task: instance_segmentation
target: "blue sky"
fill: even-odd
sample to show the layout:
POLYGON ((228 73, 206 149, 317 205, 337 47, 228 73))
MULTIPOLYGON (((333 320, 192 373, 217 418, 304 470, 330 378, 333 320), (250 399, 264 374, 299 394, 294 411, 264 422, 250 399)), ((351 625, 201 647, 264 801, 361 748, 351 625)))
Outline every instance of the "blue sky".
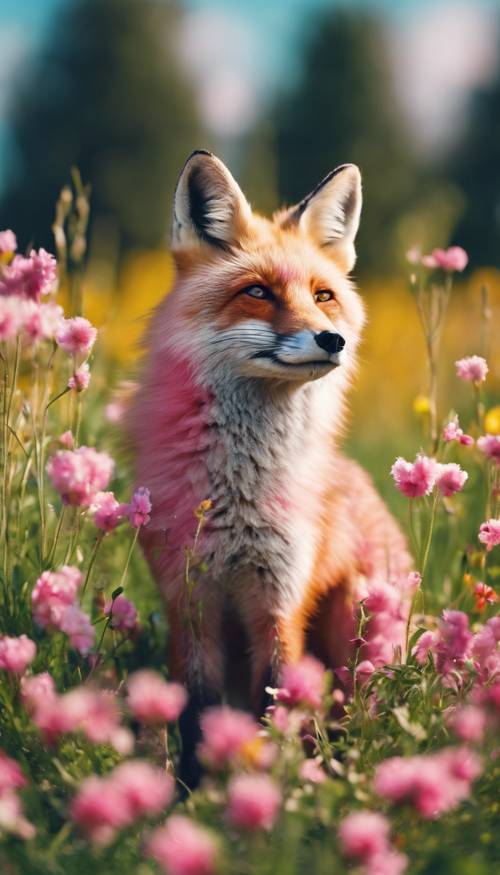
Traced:
MULTIPOLYGON (((300 42, 316 12, 322 8, 345 5, 379 10, 386 20, 400 95, 421 148, 437 148, 459 124, 468 92, 491 76, 497 60, 498 0, 349 0, 343 3, 339 0, 179 0, 187 12, 179 43, 181 58, 198 87, 199 103, 206 122, 221 137, 237 134, 257 116, 263 100, 280 80, 288 80, 295 68, 300 42)), ((58 9, 72 0, 0 0, 0 187, 7 162, 6 118, 10 87, 17 70, 47 35, 58 9)))

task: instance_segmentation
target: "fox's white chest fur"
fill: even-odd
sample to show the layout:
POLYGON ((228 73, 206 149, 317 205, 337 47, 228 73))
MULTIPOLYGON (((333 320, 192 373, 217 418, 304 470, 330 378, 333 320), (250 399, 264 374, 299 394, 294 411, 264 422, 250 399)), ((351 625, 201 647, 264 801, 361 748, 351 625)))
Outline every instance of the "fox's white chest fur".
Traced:
POLYGON ((210 515, 205 549, 210 578, 237 602, 243 599, 251 608, 252 600, 257 599, 257 606, 284 612, 299 603, 313 566, 321 491, 331 466, 328 444, 332 441, 327 425, 335 415, 336 403, 330 380, 305 386, 293 393, 271 389, 264 381, 235 380, 218 384, 209 417, 213 420, 213 441, 204 460, 213 508, 210 515))

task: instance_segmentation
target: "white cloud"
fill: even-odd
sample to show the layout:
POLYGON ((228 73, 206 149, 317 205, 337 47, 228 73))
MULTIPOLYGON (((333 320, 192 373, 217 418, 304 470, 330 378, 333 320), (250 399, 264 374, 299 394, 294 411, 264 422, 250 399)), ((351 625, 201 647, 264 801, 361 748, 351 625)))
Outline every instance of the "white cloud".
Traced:
POLYGON ((188 13, 181 22, 179 38, 179 52, 184 67, 193 77, 197 86, 200 109, 206 124, 217 135, 230 137, 243 132, 254 124, 259 108, 260 96, 265 78, 263 67, 258 64, 259 47, 258 34, 245 19, 235 13, 211 8, 188 13))
POLYGON ((407 17, 393 33, 398 88, 414 128, 420 146, 434 148, 445 145, 453 136, 463 121, 467 98, 472 90, 491 79, 497 65, 498 29, 497 16, 494 9, 474 2, 447 2, 422 7, 407 17))
POLYGON ((0 33, 0 121, 2 121, 8 105, 13 78, 17 69, 26 58, 31 47, 31 43, 26 37, 21 28, 12 26, 4 28, 0 33))

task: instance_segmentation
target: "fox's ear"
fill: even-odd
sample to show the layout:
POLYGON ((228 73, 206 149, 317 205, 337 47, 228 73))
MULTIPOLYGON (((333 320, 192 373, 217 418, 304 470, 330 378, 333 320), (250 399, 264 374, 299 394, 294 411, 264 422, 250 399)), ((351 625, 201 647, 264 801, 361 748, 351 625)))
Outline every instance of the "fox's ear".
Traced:
POLYGON ((238 185, 222 161, 207 151, 200 150, 192 153, 185 163, 178 182, 174 199, 173 234, 172 248, 177 249, 195 246, 201 242, 222 248, 234 246, 245 233, 251 214, 251 209, 238 185))
POLYGON ((354 243, 359 224, 362 201, 361 184, 361 175, 357 165, 346 164, 339 167, 326 176, 318 186, 298 204, 289 211, 285 219, 285 225, 298 224, 300 228, 333 258, 345 272, 349 272, 354 265, 356 257, 354 243))

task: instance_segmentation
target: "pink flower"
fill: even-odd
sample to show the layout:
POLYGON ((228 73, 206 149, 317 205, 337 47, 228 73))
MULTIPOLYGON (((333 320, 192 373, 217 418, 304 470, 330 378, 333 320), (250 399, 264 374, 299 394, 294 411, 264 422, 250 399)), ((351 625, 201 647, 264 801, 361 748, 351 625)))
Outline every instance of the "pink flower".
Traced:
POLYGON ((104 452, 99 452, 93 448, 84 446, 72 451, 61 450, 55 453, 49 460, 47 464, 47 472, 55 489, 61 496, 64 503, 72 505, 90 505, 96 493, 106 489, 113 473, 114 463, 110 456, 104 452))
POLYGON ((38 251, 32 250, 28 258, 17 254, 10 264, 4 268, 0 281, 0 295, 17 295, 38 302, 42 296, 54 291, 57 280, 57 267, 55 257, 43 249, 38 251))
POLYGON ((33 676, 26 676, 21 679, 21 699, 24 706, 31 715, 42 705, 46 702, 52 700, 56 694, 56 688, 52 677, 47 671, 33 676))
POLYGON ((444 464, 438 463, 437 468, 436 485, 442 495, 448 497, 459 491, 461 491, 468 477, 468 473, 462 470, 458 464, 454 463, 448 463, 444 464))
POLYGON ((258 726, 250 715, 226 706, 208 708, 201 716, 202 741, 198 748, 199 756, 209 765, 215 768, 221 768, 241 756, 246 746, 254 741, 257 736, 258 726))
POLYGON ((163 826, 154 831, 149 840, 147 847, 147 854, 154 858, 167 875, 213 875, 216 866, 217 848, 216 840, 210 831, 196 824, 187 817, 180 815, 172 815, 163 826))
POLYGON ((80 316, 64 320, 63 325, 56 338, 58 345, 66 351, 74 355, 88 355, 94 344, 97 334, 97 330, 88 320, 80 316))
POLYGON ((326 780, 326 775, 319 762, 315 759, 310 759, 308 758, 302 762, 299 768, 299 775, 302 780, 317 784, 324 783, 326 780))
POLYGON ((150 493, 148 489, 144 487, 139 487, 135 492, 129 504, 127 512, 130 522, 133 527, 138 528, 148 523, 150 519, 151 506, 150 493))
POLYGON ((17 240, 15 235, 12 230, 5 230, 0 232, 0 254, 9 254, 15 252, 17 248, 17 240))
POLYGON ((486 726, 486 714, 483 709, 475 705, 465 705, 455 710, 449 718, 448 723, 456 737, 466 742, 478 742, 482 740, 486 726))
POLYGON ((392 467, 391 474, 397 487, 408 498, 419 497, 429 494, 435 486, 436 472, 436 463, 434 459, 419 454, 413 464, 400 457, 396 461, 392 467))
POLYGON ((414 245, 406 253, 406 258, 409 263, 413 265, 421 264, 422 255, 420 246, 414 245))
POLYGON ((133 673, 128 679, 128 706, 134 717, 139 721, 145 723, 175 722, 187 703, 187 694, 183 686, 177 683, 166 682, 159 674, 151 670, 145 669, 133 673))
POLYGON ((342 821, 339 827, 339 839, 343 854, 364 863, 368 862, 374 856, 383 853, 387 849, 390 829, 389 822, 383 815, 368 811, 358 811, 350 814, 342 821))
POLYGON ((112 492, 100 492, 96 493, 92 500, 90 510, 93 514, 93 518, 95 526, 105 532, 110 532, 116 527, 125 514, 126 506, 118 502, 112 492))
POLYGON ((480 437, 477 441, 477 445, 481 452, 482 452, 492 461, 500 465, 500 435, 492 435, 488 434, 480 437))
POLYGON ((95 643, 95 630, 88 615, 80 608, 76 605, 70 605, 64 612, 61 617, 59 624, 59 628, 68 635, 71 647, 79 651, 81 654, 86 655, 95 643))
POLYGON ((86 390, 88 388, 90 381, 90 369, 88 363, 85 362, 77 368, 68 382, 68 387, 79 392, 86 390))
POLYGON ((24 338, 33 343, 44 340, 52 340, 56 335, 63 320, 63 308, 53 303, 41 303, 31 300, 22 300, 20 309, 21 323, 24 338))
POLYGON ((81 572, 75 566, 62 566, 58 572, 44 571, 37 581, 32 593, 32 605, 35 622, 42 627, 52 626, 56 628, 60 627, 61 618, 67 607, 73 604, 83 579, 81 572))
POLYGON ((24 817, 22 805, 21 801, 15 792, 11 790, 6 790, 0 796, 0 833, 6 832, 14 834, 24 840, 30 840, 36 835, 36 828, 24 817))
POLYGON ((59 440, 60 444, 67 449, 73 449, 74 445, 74 438, 71 430, 67 430, 67 431, 60 435, 59 440))
POLYGON ((281 804, 281 794, 275 782, 266 775, 247 775, 243 774, 233 777, 230 781, 228 787, 228 805, 226 814, 229 820, 233 825, 250 831, 262 829, 270 830, 274 824, 281 804))
POLYGON ((113 839, 117 831, 130 823, 130 808, 129 803, 118 783, 92 776, 92 777, 84 779, 76 796, 70 806, 70 815, 92 841, 98 844, 107 844, 113 839))
POLYGON ((7 790, 23 787, 27 783, 24 775, 19 765, 12 759, 5 754, 3 750, 0 750, 0 796, 7 790))
POLYGON ((22 310, 19 305, 19 300, 13 296, 7 296, 5 297, 0 297, 0 341, 6 341, 11 339, 17 335, 22 323, 22 310))
POLYGON ((325 685, 325 669, 321 662, 311 656, 306 655, 297 663, 283 666, 282 683, 277 695, 278 700, 285 703, 291 707, 302 705, 315 710, 320 707, 322 703, 325 685))
POLYGON ((401 875, 406 869, 408 865, 408 858, 404 855, 388 847, 384 852, 369 859, 365 868, 365 875, 401 875))
POLYGON ((462 272, 468 264, 468 256, 463 248, 457 246, 453 246, 445 250, 437 248, 433 250, 431 254, 422 257, 421 262, 424 266, 431 269, 440 268, 449 272, 462 272))
POLYGON ((377 767, 374 779, 374 790, 380 796, 393 802, 409 801, 424 818, 434 818, 455 807, 463 799, 469 795, 471 782, 480 773, 480 761, 473 753, 465 748, 448 748, 433 754, 405 758, 397 757, 386 760, 377 767))
POLYGON ((278 731, 285 734, 289 728, 290 716, 288 709, 281 705, 276 706, 270 706, 267 711, 271 721, 271 725, 278 731))
POLYGON ((367 680, 372 675, 375 670, 375 666, 373 664, 370 660, 363 660, 357 665, 356 670, 356 675, 358 679, 362 682, 367 680))
POLYGON ((422 581, 422 577, 420 573, 416 571, 413 571, 408 574, 407 580, 407 584, 409 589, 412 593, 420 587, 422 581))
POLYGON ((481 524, 479 532, 479 539, 484 545, 485 543, 488 553, 496 546, 500 544, 500 519, 494 519, 492 518, 481 524))
POLYGON ((117 787, 128 804, 131 818, 135 819, 146 816, 159 814, 172 801, 174 790, 174 783, 172 777, 163 770, 155 768, 147 762, 135 761, 128 761, 118 766, 112 773, 109 779, 117 787))
POLYGON ((465 381, 479 383, 483 382, 486 378, 489 369, 486 360, 482 357, 474 355, 475 356, 466 357, 455 362, 458 377, 465 381))
POLYGON ((135 605, 120 593, 113 601, 107 601, 104 606, 104 614, 110 616, 110 627, 123 632, 134 629, 137 623, 137 611, 135 605))
POLYGON ((60 696, 53 692, 43 700, 41 696, 31 700, 30 707, 35 724, 42 733, 46 742, 52 745, 62 734, 80 732, 95 744, 108 744, 124 755, 129 754, 133 748, 133 739, 131 733, 120 725, 120 715, 115 697, 111 692, 97 690, 90 686, 79 686, 60 696))
POLYGON ((27 668, 34 660, 36 653, 36 644, 24 634, 18 637, 14 637, 4 636, 0 637, 0 668, 12 674, 24 674, 27 668))
POLYGON ((439 637, 437 633, 430 631, 426 631, 420 636, 416 645, 413 651, 416 657, 417 662, 423 664, 427 659, 429 653, 434 653, 437 647, 439 641, 439 637))
POLYGON ((458 417, 456 417, 444 427, 443 434, 443 439, 447 442, 456 441, 468 447, 474 443, 474 439, 472 436, 465 434, 458 424, 458 417))

